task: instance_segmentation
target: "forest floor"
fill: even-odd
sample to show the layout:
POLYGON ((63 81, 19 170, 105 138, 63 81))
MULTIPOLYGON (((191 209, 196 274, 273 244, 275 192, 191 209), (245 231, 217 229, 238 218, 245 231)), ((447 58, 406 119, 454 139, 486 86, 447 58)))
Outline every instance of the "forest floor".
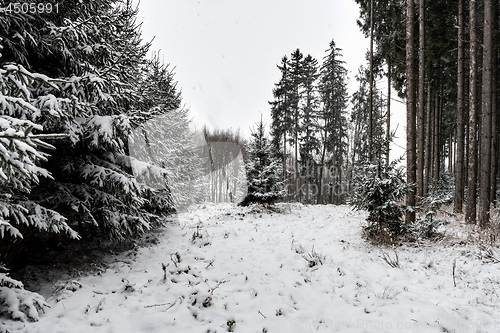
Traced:
POLYGON ((437 242, 423 242, 394 248, 377 246, 366 242, 362 236, 365 213, 352 211, 348 206, 306 206, 295 204, 279 204, 277 213, 253 207, 243 208, 228 204, 212 205, 208 204, 181 214, 153 236, 153 240, 120 253, 106 255, 107 266, 82 273, 58 275, 56 268, 38 273, 52 278, 28 286, 43 295, 50 305, 38 322, 15 322, 0 317, 0 332, 179 332, 183 333, 246 332, 467 332, 500 332, 500 251, 484 242, 481 235, 463 224, 458 217, 445 227, 446 235, 437 242))

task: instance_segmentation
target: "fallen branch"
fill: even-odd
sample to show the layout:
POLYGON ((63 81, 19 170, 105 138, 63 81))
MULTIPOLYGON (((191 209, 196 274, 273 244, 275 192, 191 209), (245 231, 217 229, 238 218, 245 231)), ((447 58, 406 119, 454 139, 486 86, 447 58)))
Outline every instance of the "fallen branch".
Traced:
POLYGON ((209 291, 212 296, 214 292, 214 291, 219 288, 222 284, 229 282, 230 281, 224 280, 219 281, 215 287, 211 287, 206 281, 207 280, 200 279, 209 287, 209 291))
POLYGON ((170 303, 156 304, 152 305, 144 306, 144 308, 153 308, 167 306, 169 307, 164 310, 165 311, 167 311, 173 307, 177 302, 180 298, 179 296, 173 303, 170 303))

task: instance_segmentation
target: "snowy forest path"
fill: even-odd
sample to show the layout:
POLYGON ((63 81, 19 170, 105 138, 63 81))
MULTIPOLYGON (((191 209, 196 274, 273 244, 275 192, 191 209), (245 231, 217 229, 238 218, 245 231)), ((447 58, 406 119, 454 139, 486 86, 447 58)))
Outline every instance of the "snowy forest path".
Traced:
POLYGON ((294 204, 279 205, 280 214, 253 207, 243 208, 228 204, 207 205, 189 212, 179 214, 176 220, 166 226, 157 243, 119 256, 114 264, 101 274, 83 277, 75 281, 63 281, 47 300, 51 306, 37 323, 9 323, 8 331, 39 332, 256 332, 437 332, 470 332, 471 325, 479 332, 497 332, 500 280, 495 267, 474 259, 475 255, 470 249, 441 246, 422 248, 403 247, 393 250, 370 245, 362 238, 363 212, 353 212, 348 206, 306 206, 294 204), (391 267, 381 258, 383 251, 396 262, 400 267, 391 267), (452 260, 457 260, 456 287, 454 287, 451 272, 452 260))

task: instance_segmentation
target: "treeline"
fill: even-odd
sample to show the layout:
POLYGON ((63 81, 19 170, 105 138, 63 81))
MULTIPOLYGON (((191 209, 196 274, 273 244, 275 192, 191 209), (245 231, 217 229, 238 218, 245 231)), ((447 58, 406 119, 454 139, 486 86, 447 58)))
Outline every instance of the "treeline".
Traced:
POLYGON ((191 202, 186 189, 200 189, 196 182, 202 169, 188 169, 203 162, 193 153, 197 144, 189 137, 187 113, 181 109, 181 97, 171 70, 156 57, 146 57, 150 45, 142 41, 135 7, 127 0, 71 0, 60 2, 48 0, 43 10, 27 11, 9 6, 10 2, 1 1, 0 10, 0 274, 0 312, 22 320, 37 320, 37 312, 46 305, 42 298, 23 290, 22 284, 8 276, 6 268, 23 264, 32 254, 47 251, 50 244, 58 244, 65 239, 101 236, 115 240, 135 237, 144 231, 163 224, 166 216, 179 206, 191 202), (172 138, 161 147, 156 140, 157 136, 172 138), (172 174, 172 166, 185 170, 184 174, 172 174), (174 198, 173 191, 183 194, 174 198), (173 132, 167 136, 165 129, 173 132))
POLYGON ((295 50, 290 56, 284 56, 278 66, 282 77, 273 90, 274 100, 270 102, 272 122, 271 131, 273 150, 282 163, 282 179, 285 190, 285 199, 306 203, 341 203, 345 198, 348 161, 348 111, 347 72, 339 49, 332 40, 321 65, 312 55, 304 56, 300 49, 295 50))
MULTIPOLYGON (((427 1, 423 0, 391 1, 356 0, 360 7, 359 25, 367 37, 373 41, 374 47, 371 56, 371 73, 375 76, 384 75, 407 102, 407 182, 416 185, 407 197, 407 205, 416 206, 428 195, 430 186, 450 175, 453 180, 454 192, 454 211, 460 213, 465 209, 465 222, 485 227, 490 225, 490 207, 498 203, 500 125, 498 120, 500 23, 498 3, 491 0, 467 0, 427 1)), ((411 223, 416 217, 410 212, 406 217, 411 223)))
POLYGON ((281 78, 273 90, 274 100, 270 102, 272 122, 270 126, 273 150, 283 166, 281 179, 285 190, 284 200, 301 202, 307 204, 341 204, 346 202, 352 192, 353 171, 355 167, 371 159, 383 159, 385 164, 389 165, 390 110, 385 95, 378 91, 376 82, 370 83, 370 70, 362 65, 355 77, 359 89, 350 96, 347 91, 348 75, 341 51, 332 40, 321 65, 310 55, 304 56, 300 49, 295 50, 290 56, 284 56, 277 66, 281 73, 281 78), (375 92, 371 99, 369 95, 371 90, 375 92))

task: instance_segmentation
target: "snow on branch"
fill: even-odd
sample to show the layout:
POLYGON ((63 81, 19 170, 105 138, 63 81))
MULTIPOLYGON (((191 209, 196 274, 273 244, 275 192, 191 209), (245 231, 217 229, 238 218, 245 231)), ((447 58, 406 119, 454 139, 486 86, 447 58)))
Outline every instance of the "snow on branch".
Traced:
POLYGON ((28 321, 35 321, 39 320, 39 312, 43 312, 45 307, 50 307, 43 297, 36 293, 25 290, 23 284, 20 282, 11 278, 4 273, 0 273, 0 313, 6 314, 15 320, 28 321))

